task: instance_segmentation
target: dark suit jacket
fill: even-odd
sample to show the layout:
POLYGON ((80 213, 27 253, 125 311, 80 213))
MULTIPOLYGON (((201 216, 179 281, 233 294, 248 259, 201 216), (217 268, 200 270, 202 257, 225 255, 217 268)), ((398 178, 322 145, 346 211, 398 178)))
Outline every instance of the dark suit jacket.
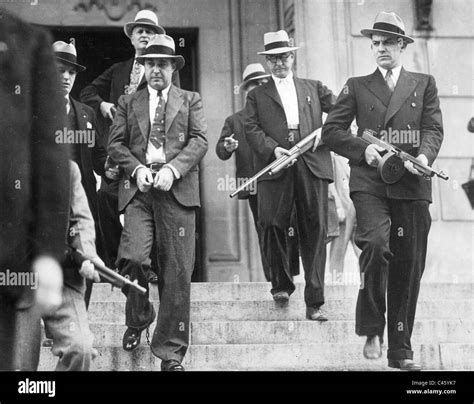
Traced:
MULTIPOLYGON (((224 139, 234 134, 234 139, 239 141, 239 147, 235 150, 236 164, 236 178, 244 180, 250 178, 256 173, 253 152, 247 142, 245 135, 244 120, 245 122, 245 110, 242 110, 226 118, 221 134, 216 145, 216 155, 222 160, 226 160, 230 158, 233 153, 228 153, 224 146, 224 139)), ((241 191, 238 196, 239 199, 246 199, 249 195, 249 191, 241 191)))
MULTIPOLYGON (((26 272, 30 270, 32 260, 39 255, 51 255, 59 261, 64 251, 68 223, 69 203, 69 146, 55 142, 55 132, 64 128, 66 118, 63 97, 49 35, 43 30, 24 23, 0 10, 0 95, 0 121, 1 125, 0 164, 0 271, 26 272)), ((0 296, 8 296, 16 300, 21 297, 22 306, 30 305, 32 296, 30 287, 0 286, 0 296)))
MULTIPOLYGON (((261 85, 250 92, 247 98, 245 128, 247 141, 256 154, 256 172, 260 171, 274 159, 274 149, 278 146, 288 149, 292 146, 288 140, 289 132, 284 109, 273 78, 268 83, 261 85)), ((297 93, 301 136, 303 138, 322 126, 322 112, 328 113, 335 102, 335 97, 331 91, 319 81, 295 78, 294 81, 297 93)), ((333 181, 333 171, 329 149, 324 145, 317 148, 315 152, 309 151, 303 154, 302 158, 309 168, 313 175, 321 179, 333 181)), ((265 177, 262 179, 277 179, 280 174, 270 177, 265 177)))
POLYGON ((362 191, 381 196, 398 199, 422 199, 431 201, 431 182, 419 176, 406 172, 399 182, 387 186, 380 178, 376 169, 366 164, 364 154, 367 144, 361 139, 350 136, 346 131, 355 117, 358 128, 358 136, 362 135, 364 129, 371 129, 379 132, 383 130, 406 130, 419 131, 420 137, 419 148, 409 144, 399 144, 401 148, 414 156, 425 154, 431 165, 436 158, 443 139, 442 117, 434 78, 430 75, 408 72, 402 68, 395 90, 391 94, 379 69, 367 76, 350 78, 338 98, 336 105, 331 111, 324 125, 322 137, 324 143, 337 153, 349 159, 351 167, 350 192, 362 191))
POLYGON ((79 167, 83 185, 91 211, 95 221, 98 221, 98 210, 97 193, 96 188, 97 184, 94 172, 101 177, 105 175, 104 165, 106 158, 106 149, 102 146, 103 142, 102 135, 97 125, 96 116, 92 108, 71 98, 71 106, 75 112, 77 130, 81 131, 86 130, 95 130, 95 142, 94 147, 90 148, 87 144, 80 144, 80 158, 79 167))
MULTIPOLYGON (((165 148, 166 162, 171 164, 181 174, 181 178, 175 181, 170 191, 179 203, 186 207, 200 207, 199 184, 199 163, 207 151, 208 145, 206 138, 207 127, 204 116, 201 99, 198 93, 185 91, 171 85, 166 106, 165 127, 165 148)), ((117 162, 124 171, 125 175, 121 180, 119 186, 119 211, 123 211, 138 190, 135 180, 130 178, 135 168, 140 164, 146 164, 146 150, 151 126, 149 114, 149 96, 148 87, 130 95, 122 96, 119 100, 117 113, 111 128, 109 137, 108 152, 112 159, 117 162)))

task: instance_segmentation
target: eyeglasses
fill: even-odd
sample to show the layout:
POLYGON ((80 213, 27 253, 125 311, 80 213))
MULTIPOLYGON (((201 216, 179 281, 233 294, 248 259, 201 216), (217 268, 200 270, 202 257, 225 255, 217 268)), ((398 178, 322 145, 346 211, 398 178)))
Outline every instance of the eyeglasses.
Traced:
POLYGON ((270 56, 266 56, 266 60, 271 62, 272 63, 277 63, 278 60, 282 61, 283 63, 287 61, 288 59, 292 54, 293 53, 285 53, 283 54, 276 55, 270 56))

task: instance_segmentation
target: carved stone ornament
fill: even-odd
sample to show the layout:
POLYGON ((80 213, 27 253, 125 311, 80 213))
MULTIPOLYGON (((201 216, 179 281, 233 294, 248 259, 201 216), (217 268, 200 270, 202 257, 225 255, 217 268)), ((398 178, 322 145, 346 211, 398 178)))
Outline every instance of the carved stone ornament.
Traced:
POLYGON ((121 20, 129 11, 136 9, 136 11, 147 9, 157 12, 157 8, 148 0, 79 0, 74 8, 74 11, 90 12, 94 6, 99 10, 102 10, 110 20, 117 21, 121 20))

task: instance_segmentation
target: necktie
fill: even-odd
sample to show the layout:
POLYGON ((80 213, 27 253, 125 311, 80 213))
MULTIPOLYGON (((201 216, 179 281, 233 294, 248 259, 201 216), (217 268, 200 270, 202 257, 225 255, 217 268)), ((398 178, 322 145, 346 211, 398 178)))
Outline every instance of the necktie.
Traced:
POLYGON ((164 142, 165 137, 164 136, 165 126, 164 128, 165 110, 165 101, 161 91, 159 89, 158 94, 158 103, 155 114, 154 120, 151 128, 150 135, 150 141, 156 149, 160 148, 164 142))
POLYGON ((127 94, 132 94, 136 91, 139 84, 141 73, 141 67, 139 63, 135 60, 134 63, 130 76, 130 83, 127 90, 127 94))
POLYGON ((393 78, 392 70, 388 70, 386 74, 386 75, 385 79, 388 86, 391 92, 393 92, 395 87, 395 84, 393 78))
POLYGON ((66 114, 68 115, 70 111, 70 104, 69 99, 65 97, 64 100, 64 105, 66 110, 66 114))

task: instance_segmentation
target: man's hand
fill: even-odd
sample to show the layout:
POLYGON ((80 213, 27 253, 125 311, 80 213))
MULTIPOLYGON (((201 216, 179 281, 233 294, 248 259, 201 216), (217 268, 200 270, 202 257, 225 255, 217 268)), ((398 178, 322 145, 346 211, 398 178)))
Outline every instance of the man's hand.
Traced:
POLYGON ((161 190, 166 192, 170 190, 173 184, 174 180, 174 174, 171 168, 167 167, 163 167, 156 175, 154 181, 154 188, 161 190))
POLYGON ((374 144, 371 144, 366 148, 365 153, 365 159, 368 165, 373 167, 377 167, 379 163, 382 158, 379 152, 384 150, 383 148, 379 146, 374 144))
POLYGON ((144 193, 149 191, 151 188, 153 184, 153 177, 152 173, 149 168, 143 167, 139 167, 141 168, 137 169, 136 176, 137 185, 140 191, 144 193))
POLYGON ((46 256, 40 256, 32 263, 32 270, 37 274, 38 286, 36 293, 36 304, 41 315, 51 314, 59 307, 62 302, 63 272, 58 262, 53 258, 46 256))
POLYGON ((230 135, 232 136, 226 137, 224 139, 224 148, 225 148, 227 152, 231 153, 237 149, 239 145, 239 142, 233 138, 234 134, 230 135))
MULTIPOLYGON (((424 175, 414 167, 413 163, 409 161, 405 161, 404 164, 405 167, 410 173, 421 176, 424 175)), ((428 165, 428 161, 427 157, 423 154, 421 154, 415 159, 417 160, 421 163, 427 166, 428 165)))
POLYGON ((112 121, 116 112, 116 106, 112 103, 107 102, 103 101, 102 103, 101 101, 100 108, 101 112, 104 117, 104 118, 108 118, 112 121))
MULTIPOLYGON (((87 260, 86 260, 82 262, 81 269, 80 268, 79 272, 82 277, 86 279, 92 280, 95 282, 100 282, 100 276, 98 272, 99 271, 96 271, 94 266, 91 261, 87 260)), ((103 264, 99 257, 95 258, 103 264)))
MULTIPOLYGON (((274 154, 276 158, 277 159, 278 159, 283 156, 289 156, 290 154, 289 150, 277 146, 274 150, 274 154)), ((286 168, 290 167, 294 164, 296 163, 297 159, 293 159, 286 167, 286 168)))

